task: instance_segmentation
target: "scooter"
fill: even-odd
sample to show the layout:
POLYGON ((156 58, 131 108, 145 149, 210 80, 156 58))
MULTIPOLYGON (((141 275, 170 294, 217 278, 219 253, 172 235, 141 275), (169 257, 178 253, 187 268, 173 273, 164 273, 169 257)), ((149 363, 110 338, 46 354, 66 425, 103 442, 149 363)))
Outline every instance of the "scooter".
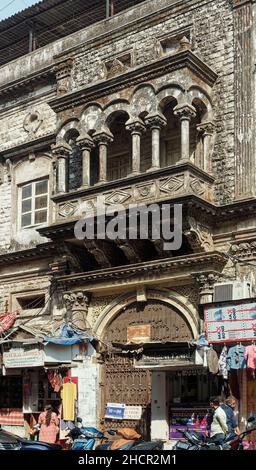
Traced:
POLYGON ((228 434, 225 438, 221 445, 219 444, 208 442, 205 436, 201 433, 192 430, 188 430, 177 429, 178 433, 179 432, 185 437, 186 441, 178 441, 173 448, 173 450, 243 450, 243 441, 246 436, 256 429, 250 426, 246 431, 234 437, 233 433, 228 434))
MULTIPOLYGON (((70 450, 93 450, 97 439, 103 440, 105 438, 102 432, 93 427, 85 427, 83 426, 79 427, 77 426, 69 431, 68 436, 70 446, 70 450)), ((81 418, 77 418, 77 422, 82 424, 81 418)))
POLYGON ((163 450, 163 442, 159 440, 160 441, 153 441, 143 442, 141 439, 141 435, 137 433, 134 429, 128 428, 120 428, 120 429, 108 431, 112 435, 120 436, 120 438, 111 441, 109 441, 104 444, 98 445, 95 450, 120 450, 127 451, 125 450, 136 451, 148 451, 163 450))

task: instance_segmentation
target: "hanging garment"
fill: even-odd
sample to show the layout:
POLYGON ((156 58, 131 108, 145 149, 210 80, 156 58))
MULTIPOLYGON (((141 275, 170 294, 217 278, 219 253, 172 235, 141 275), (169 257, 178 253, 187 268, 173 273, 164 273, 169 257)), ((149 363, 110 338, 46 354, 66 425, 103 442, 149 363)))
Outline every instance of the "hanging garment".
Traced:
POLYGON ((206 354, 209 371, 214 374, 217 374, 219 370, 218 360, 218 356, 215 350, 211 347, 210 347, 206 354))
POLYGON ((218 363, 220 375, 222 375, 224 379, 227 379, 228 375, 227 362, 227 348, 228 347, 224 346, 220 355, 220 357, 218 363))
POLYGON ((68 382, 70 383, 64 383, 63 386, 61 393, 62 402, 63 408, 62 406, 63 414, 63 420, 68 421, 74 421, 75 417, 75 400, 77 400, 77 385, 74 383, 68 382))
POLYGON ((230 348, 229 348, 227 356, 227 368, 228 370, 235 369, 241 369, 246 368, 246 362, 244 356, 245 349, 243 345, 237 345, 230 348))
POLYGON ((252 369, 256 369, 256 345, 251 345, 246 347, 244 353, 244 357, 247 361, 247 367, 252 369))

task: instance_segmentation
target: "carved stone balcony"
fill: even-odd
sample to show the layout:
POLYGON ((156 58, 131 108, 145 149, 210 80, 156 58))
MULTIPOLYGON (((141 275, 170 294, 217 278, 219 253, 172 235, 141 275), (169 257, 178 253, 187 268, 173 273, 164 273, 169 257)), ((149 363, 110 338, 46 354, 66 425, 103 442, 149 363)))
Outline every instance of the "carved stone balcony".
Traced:
POLYGON ((105 205, 121 204, 128 208, 129 204, 140 203, 148 204, 170 200, 177 197, 184 196, 195 195, 208 202, 213 202, 213 190, 214 178, 192 164, 188 162, 170 167, 160 169, 156 171, 125 178, 125 179, 108 182, 85 189, 59 195, 55 195, 51 198, 56 202, 56 222, 60 223, 79 218, 84 212, 85 208, 90 207, 94 209, 98 196, 105 196, 105 205))

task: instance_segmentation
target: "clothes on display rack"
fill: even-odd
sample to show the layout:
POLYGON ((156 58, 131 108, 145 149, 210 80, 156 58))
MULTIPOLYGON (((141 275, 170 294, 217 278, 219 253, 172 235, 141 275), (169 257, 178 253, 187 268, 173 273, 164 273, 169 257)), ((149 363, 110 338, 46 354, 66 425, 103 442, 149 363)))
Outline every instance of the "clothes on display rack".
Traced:
POLYGON ((224 379, 227 379, 228 375, 227 360, 227 348, 228 347, 224 346, 220 355, 218 363, 219 371, 220 375, 222 375, 224 379))
POLYGON ((213 374, 217 374, 219 370, 219 361, 217 353, 213 348, 214 347, 210 347, 206 354, 208 367, 210 372, 213 374))
POLYGON ((227 368, 228 370, 235 369, 241 369, 246 368, 246 363, 244 355, 245 351, 245 347, 241 344, 237 344, 237 345, 230 348, 229 348, 227 356, 227 368))
POLYGON ((247 363, 247 367, 252 369, 256 369, 256 345, 252 344, 252 345, 246 347, 244 353, 244 358, 246 359, 247 363))

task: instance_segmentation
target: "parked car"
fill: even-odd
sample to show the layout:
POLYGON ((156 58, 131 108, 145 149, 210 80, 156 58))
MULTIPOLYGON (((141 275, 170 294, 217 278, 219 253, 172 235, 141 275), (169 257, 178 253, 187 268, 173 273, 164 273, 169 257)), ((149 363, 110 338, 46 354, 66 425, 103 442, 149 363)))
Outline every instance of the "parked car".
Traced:
POLYGON ((62 450, 61 446, 57 444, 49 444, 44 442, 38 441, 29 440, 16 435, 4 430, 0 428, 0 450, 18 450, 35 451, 39 450, 41 451, 62 450))

